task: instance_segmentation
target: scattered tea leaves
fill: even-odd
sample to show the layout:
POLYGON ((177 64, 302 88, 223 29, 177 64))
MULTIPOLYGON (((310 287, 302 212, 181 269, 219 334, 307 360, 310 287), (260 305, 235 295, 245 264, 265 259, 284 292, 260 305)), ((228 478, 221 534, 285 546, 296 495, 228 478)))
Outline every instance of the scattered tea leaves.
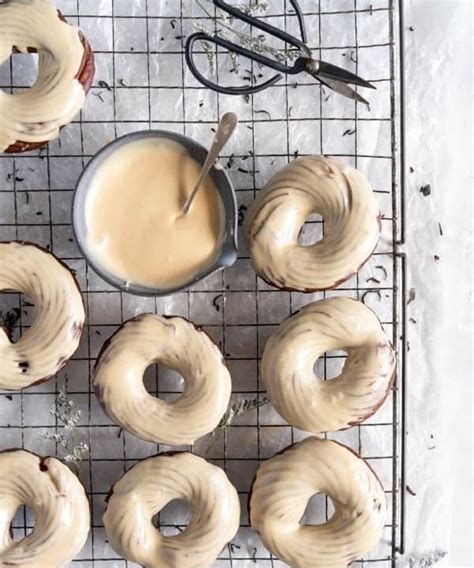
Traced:
POLYGON ((109 84, 105 81, 104 80, 100 80, 98 83, 98 84, 100 87, 105 89, 110 92, 112 91, 112 89, 109 84))
POLYGON ((54 403, 49 413, 56 419, 57 425, 61 427, 61 431, 53 433, 45 432, 40 433, 43 438, 55 442, 58 446, 62 459, 67 463, 72 465, 78 473, 81 463, 89 452, 89 446, 84 442, 77 441, 77 428, 80 423, 82 415, 82 411, 76 408, 74 401, 68 398, 66 387, 64 385, 60 390, 54 403))

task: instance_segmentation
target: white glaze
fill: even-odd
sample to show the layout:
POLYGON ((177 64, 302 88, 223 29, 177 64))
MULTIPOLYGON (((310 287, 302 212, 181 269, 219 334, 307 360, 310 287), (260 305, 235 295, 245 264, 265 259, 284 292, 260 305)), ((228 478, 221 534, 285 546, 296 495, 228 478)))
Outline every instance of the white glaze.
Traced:
POLYGON ((310 304, 283 322, 266 344, 261 366, 262 378, 271 401, 278 412, 291 424, 303 430, 315 433, 334 431, 349 428, 367 419, 377 410, 387 397, 393 380, 396 363, 394 351, 375 314, 362 303, 345 297, 336 297, 310 304), (313 370, 316 360, 330 350, 346 350, 348 356, 341 374, 327 382, 316 378, 313 370))
POLYGON ((52 254, 33 245, 16 242, 0 243, 0 290, 14 290, 26 295, 35 305, 36 317, 31 327, 25 331, 16 343, 12 343, 6 331, 0 326, 0 389, 21 389, 50 378, 58 372, 77 349, 82 332, 85 316, 82 298, 77 284, 70 270, 56 259, 52 254))
POLYGON ((197 329, 190 321, 177 317, 168 318, 146 314, 124 324, 105 346, 99 357, 94 374, 94 385, 99 401, 110 418, 125 429, 143 440, 171 445, 191 444, 197 439, 212 431, 216 427, 227 408, 231 392, 231 379, 220 351, 207 334, 197 329), (183 392, 176 400, 169 402, 150 396, 143 384, 143 375, 147 367, 157 361, 181 373, 185 383, 183 392))
POLYGON ((368 181, 364 174, 337 159, 314 156, 296 159, 277 173, 258 194, 247 215, 244 229, 252 264, 259 275, 269 283, 277 287, 302 291, 312 291, 332 288, 356 273, 376 247, 380 236, 379 207, 368 181), (298 245, 299 234, 309 215, 319 213, 325 222, 323 239, 312 246, 298 245))
POLYGON ((149 458, 136 465, 124 475, 120 481, 114 485, 104 516, 104 524, 109 540, 116 551, 127 559, 150 568, 206 568, 211 565, 227 542, 231 540, 238 530, 240 517, 240 506, 237 492, 221 469, 190 453, 180 453, 149 458), (152 517, 174 499, 182 499, 192 506, 192 519, 186 529, 177 536, 165 537, 151 524, 152 517))
POLYGON ((80 38, 78 29, 60 20, 57 9, 50 0, 13 0, 0 5, 0 64, 9 59, 13 47, 26 54, 28 48, 35 48, 39 55, 39 70, 38 79, 32 87, 19 93, 12 94, 0 91, 0 151, 5 150, 17 141, 36 143, 50 141, 58 136, 60 128, 71 121, 83 106, 85 98, 84 88, 76 77, 81 67, 85 50, 80 38))
POLYGON ((384 491, 377 477, 365 462, 350 449, 333 441, 308 438, 262 464, 258 469, 250 500, 250 519, 252 528, 258 532, 267 548, 274 554, 293 568, 343 568, 372 549, 381 538, 386 516, 386 503, 384 491), (300 522, 310 498, 317 493, 327 494, 332 500, 335 507, 335 514, 328 522, 317 526, 301 526, 300 522))
POLYGON ((68 566, 85 544, 90 528, 90 516, 89 503, 83 485, 68 467, 55 458, 42 458, 23 450, 0 453, 0 566, 14 566, 18 568, 62 568, 68 566), (10 523, 20 505, 27 505, 35 514, 34 531, 20 541, 13 541, 10 532, 10 523))

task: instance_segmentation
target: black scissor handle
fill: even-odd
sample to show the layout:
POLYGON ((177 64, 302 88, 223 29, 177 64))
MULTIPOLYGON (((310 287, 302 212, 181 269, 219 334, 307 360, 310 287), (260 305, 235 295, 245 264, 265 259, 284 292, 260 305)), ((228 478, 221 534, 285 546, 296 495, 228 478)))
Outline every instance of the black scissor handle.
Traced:
POLYGON ((223 0, 212 0, 215 6, 237 19, 245 22, 293 46, 300 50, 304 57, 298 58, 293 65, 288 65, 277 60, 251 50, 218 36, 211 36, 204 32, 193 33, 186 41, 185 54, 187 65, 196 79, 205 86, 215 91, 223 94, 242 95, 254 94, 262 91, 281 80, 282 74, 291 75, 298 74, 305 70, 305 58, 311 58, 311 51, 306 44, 307 37, 303 14, 297 0, 290 0, 298 18, 302 39, 301 40, 274 26, 258 19, 228 4, 223 0), (204 77, 197 67, 194 61, 194 46, 197 41, 202 41, 222 47, 231 53, 235 53, 261 65, 272 69, 278 72, 274 77, 258 85, 253 86, 223 87, 204 77))
POLYGON ((292 6, 298 19, 301 35, 301 40, 274 26, 238 9, 234 6, 229 5, 223 0, 213 0, 213 4, 218 8, 224 11, 232 16, 253 26, 299 49, 306 57, 311 57, 311 52, 307 45, 307 35, 303 12, 297 0, 289 0, 292 6))
POLYGON ((193 59, 194 54, 193 50, 194 44, 198 41, 205 41, 223 47, 229 51, 246 57, 263 65, 270 66, 269 63, 275 68, 274 64, 283 65, 260 54, 256 53, 222 38, 217 36, 210 36, 202 31, 189 36, 186 45, 185 55, 187 64, 194 77, 202 84, 210 89, 223 94, 240 95, 245 95, 254 94, 262 91, 280 81, 282 77, 281 73, 262 83, 253 87, 247 85, 243 86, 224 87, 217 84, 204 77, 197 67, 193 59))

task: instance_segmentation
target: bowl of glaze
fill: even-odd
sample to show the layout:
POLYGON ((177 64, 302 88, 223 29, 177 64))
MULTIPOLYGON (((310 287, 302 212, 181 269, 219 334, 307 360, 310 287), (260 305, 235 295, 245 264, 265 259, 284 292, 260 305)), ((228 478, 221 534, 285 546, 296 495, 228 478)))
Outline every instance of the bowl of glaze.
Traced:
POLYGON ((159 130, 149 130, 130 133, 110 143, 104 147, 96 154, 83 171, 77 183, 74 196, 72 210, 73 228, 76 240, 83 255, 92 268, 108 283, 117 289, 140 296, 166 296, 183 291, 212 274, 234 264, 237 258, 237 235, 238 215, 235 192, 230 179, 222 166, 218 162, 212 169, 210 175, 219 194, 222 206, 221 211, 221 233, 214 261, 185 282, 174 286, 158 288, 127 281, 111 272, 98 261, 88 241, 87 209, 86 204, 92 180, 106 159, 110 157, 118 150, 131 143, 148 139, 158 139, 178 143, 186 149, 190 157, 202 166, 209 151, 191 138, 176 133, 159 130))

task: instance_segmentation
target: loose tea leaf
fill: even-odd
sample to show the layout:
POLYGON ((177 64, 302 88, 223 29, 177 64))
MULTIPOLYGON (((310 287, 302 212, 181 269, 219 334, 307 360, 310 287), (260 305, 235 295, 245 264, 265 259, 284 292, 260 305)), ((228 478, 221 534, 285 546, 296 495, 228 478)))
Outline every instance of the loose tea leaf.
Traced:
POLYGON ((220 303, 219 303, 221 299, 224 299, 224 295, 222 294, 220 294, 216 296, 213 301, 213 305, 216 311, 219 312, 220 312, 221 307, 220 303))
POLYGON ((379 290, 367 290, 362 296, 361 300, 363 304, 367 303, 365 301, 368 295, 372 294, 376 294, 378 297, 379 301, 382 301, 382 296, 379 290))
POLYGON ((388 274, 387 270, 384 266, 380 265, 376 265, 375 268, 375 269, 380 270, 384 273, 384 277, 383 280, 386 280, 388 278, 388 274))
POLYGON ((272 120, 271 114, 267 111, 262 109, 263 110, 255 110, 254 113, 257 114, 262 114, 262 113, 267 115, 269 120, 272 120))
POLYGON ((256 557, 257 553, 257 549, 256 547, 252 547, 251 560, 252 558, 253 563, 257 564, 257 560, 256 557))
POLYGON ((108 91, 112 91, 112 89, 109 84, 105 81, 104 80, 100 80, 98 83, 98 84, 101 88, 105 88, 108 91))
POLYGON ((244 205, 244 204, 240 206, 238 212, 238 225, 241 226, 243 225, 245 213, 247 210, 248 209, 246 205, 244 205))
POLYGON ((409 294, 407 304, 408 305, 414 301, 416 297, 416 290, 413 288, 412 287, 409 291, 409 294))

